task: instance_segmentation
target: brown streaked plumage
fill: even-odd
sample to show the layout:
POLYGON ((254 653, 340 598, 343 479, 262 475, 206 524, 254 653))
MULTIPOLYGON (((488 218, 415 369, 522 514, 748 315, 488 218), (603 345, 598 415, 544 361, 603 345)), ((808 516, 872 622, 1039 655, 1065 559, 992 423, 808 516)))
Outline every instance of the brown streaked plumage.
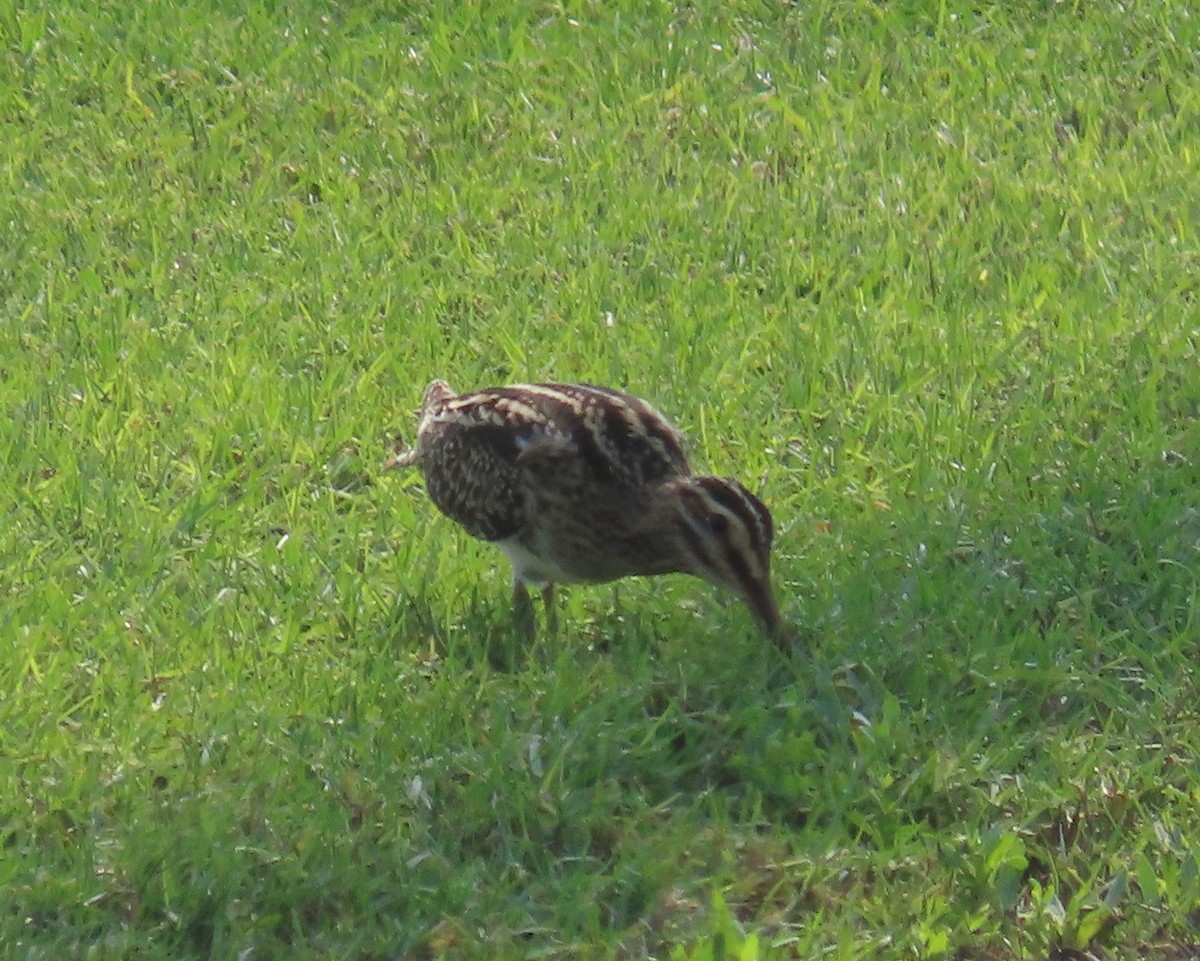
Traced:
POLYGON ((394 456, 388 467, 419 466, 434 505, 478 539, 495 542, 513 563, 514 600, 520 609, 529 607, 527 584, 544 585, 548 602, 555 582, 605 582, 628 576, 688 573, 733 591, 746 602, 766 631, 783 645, 792 638, 773 598, 769 571, 773 524, 768 509, 735 479, 693 475, 679 430, 645 401, 616 390, 582 384, 520 384, 457 395, 444 381, 434 380, 425 391, 415 446, 394 456))

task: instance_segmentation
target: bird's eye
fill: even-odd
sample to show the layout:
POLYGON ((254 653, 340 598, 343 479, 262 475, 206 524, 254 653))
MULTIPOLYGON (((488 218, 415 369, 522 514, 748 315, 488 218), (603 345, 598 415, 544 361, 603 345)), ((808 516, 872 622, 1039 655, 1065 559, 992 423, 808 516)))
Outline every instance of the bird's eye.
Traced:
POLYGON ((723 535, 728 531, 728 519, 724 514, 718 513, 710 513, 705 520, 708 528, 711 533, 718 536, 723 535))

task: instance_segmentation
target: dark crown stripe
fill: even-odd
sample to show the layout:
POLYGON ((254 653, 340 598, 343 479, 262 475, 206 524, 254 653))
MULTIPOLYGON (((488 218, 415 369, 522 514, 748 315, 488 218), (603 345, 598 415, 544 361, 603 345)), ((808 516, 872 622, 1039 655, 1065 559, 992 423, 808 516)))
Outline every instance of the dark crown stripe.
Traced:
MULTIPOLYGON (((714 556, 709 550, 705 539, 690 521, 686 521, 680 525, 681 533, 693 557, 697 559, 703 568, 711 570, 717 567, 714 556)), ((692 506, 685 507, 689 515, 695 516, 692 506)))
POLYGON ((693 486, 680 490, 679 495, 685 515, 685 522, 682 526, 683 533, 693 551, 709 569, 722 569, 733 575, 745 592, 751 592, 767 572, 762 568, 761 533, 756 512, 748 511, 740 498, 724 496, 726 482, 716 478, 695 478, 693 486), (749 542, 749 552, 744 551, 735 537, 710 537, 702 533, 713 514, 727 516, 732 524, 745 531, 749 542), (712 552, 719 552, 720 564, 712 552))
POLYGON ((773 537, 773 524, 770 513, 762 502, 735 480, 712 477, 696 477, 696 484, 712 502, 739 518, 749 534, 755 552, 765 553, 770 547, 773 537))

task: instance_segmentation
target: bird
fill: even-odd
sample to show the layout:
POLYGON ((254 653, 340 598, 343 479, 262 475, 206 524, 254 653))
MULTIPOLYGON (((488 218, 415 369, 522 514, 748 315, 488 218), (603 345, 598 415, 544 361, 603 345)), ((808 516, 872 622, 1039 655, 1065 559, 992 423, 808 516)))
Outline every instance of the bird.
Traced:
POLYGON ((648 402, 619 390, 583 383, 514 384, 457 394, 445 380, 435 379, 424 392, 415 443, 391 457, 386 468, 419 468, 433 506, 476 538, 496 544, 512 564, 514 611, 531 617, 530 586, 541 589, 552 622, 554 584, 583 582, 602 583, 627 577, 687 573, 733 593, 748 606, 766 634, 786 651, 794 637, 780 612, 770 583, 770 556, 775 525, 768 507, 734 478, 693 474, 682 433, 648 402))

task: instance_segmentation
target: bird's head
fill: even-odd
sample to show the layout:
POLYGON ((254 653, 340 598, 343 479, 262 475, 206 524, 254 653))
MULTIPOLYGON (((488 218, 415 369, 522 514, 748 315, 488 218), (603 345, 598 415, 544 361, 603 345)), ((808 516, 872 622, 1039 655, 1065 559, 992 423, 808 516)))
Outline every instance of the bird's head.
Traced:
POLYGON ((732 591, 748 605, 766 632, 783 647, 790 643, 792 635, 777 606, 770 583, 770 555, 774 529, 771 515, 766 506, 735 479, 706 476, 689 476, 676 479, 667 487, 675 510, 676 525, 684 555, 681 565, 686 572, 732 591))

